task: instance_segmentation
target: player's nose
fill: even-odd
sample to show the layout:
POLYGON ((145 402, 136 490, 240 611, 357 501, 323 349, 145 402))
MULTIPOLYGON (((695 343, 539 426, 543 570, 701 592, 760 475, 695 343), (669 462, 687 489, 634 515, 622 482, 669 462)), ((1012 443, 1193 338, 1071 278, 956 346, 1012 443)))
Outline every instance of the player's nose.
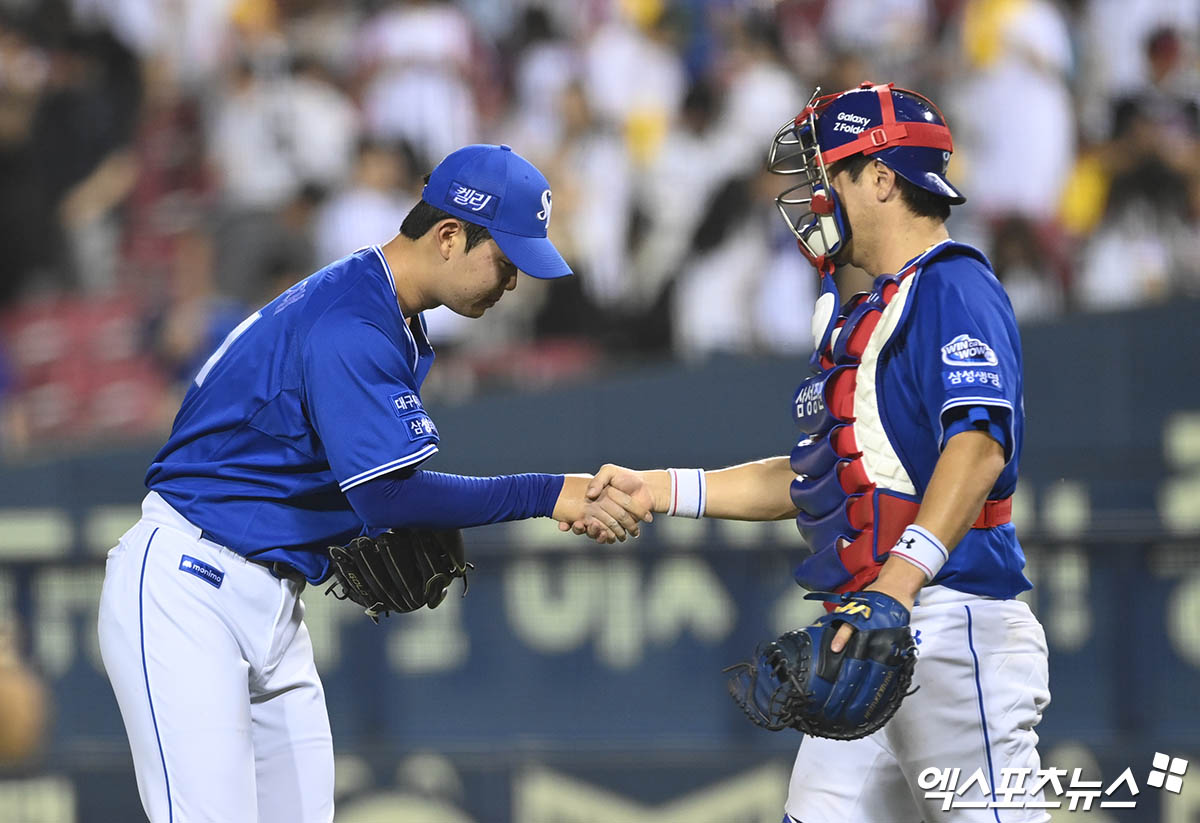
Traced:
POLYGON ((518 279, 518 275, 514 273, 509 279, 504 287, 505 291, 511 291, 515 289, 517 285, 518 279))

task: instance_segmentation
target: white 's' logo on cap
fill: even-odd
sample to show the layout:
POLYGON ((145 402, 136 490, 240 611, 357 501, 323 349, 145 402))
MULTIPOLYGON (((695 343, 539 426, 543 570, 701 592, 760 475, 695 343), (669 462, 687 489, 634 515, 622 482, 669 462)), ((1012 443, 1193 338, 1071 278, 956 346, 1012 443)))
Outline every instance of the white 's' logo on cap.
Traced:
POLYGON ((547 189, 542 192, 541 198, 542 210, 537 213, 537 219, 544 221, 546 228, 548 229, 552 207, 551 196, 551 191, 547 189))

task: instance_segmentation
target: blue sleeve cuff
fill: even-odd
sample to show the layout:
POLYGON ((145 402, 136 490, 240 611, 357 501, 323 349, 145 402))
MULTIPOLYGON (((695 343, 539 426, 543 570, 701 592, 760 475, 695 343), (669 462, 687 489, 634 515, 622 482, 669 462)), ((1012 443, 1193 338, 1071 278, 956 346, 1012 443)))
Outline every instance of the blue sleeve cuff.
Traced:
POLYGON ((350 504, 369 529, 398 527, 459 528, 551 515, 564 481, 564 476, 532 473, 489 477, 474 477, 420 470, 399 474, 393 474, 370 480, 345 491, 350 504))
POLYGON ((954 436, 965 431, 975 430, 986 432, 1003 447, 1007 459, 1011 453, 1011 446, 1004 423, 995 419, 992 407, 986 406, 958 406, 948 410, 944 421, 945 431, 942 447, 954 436))

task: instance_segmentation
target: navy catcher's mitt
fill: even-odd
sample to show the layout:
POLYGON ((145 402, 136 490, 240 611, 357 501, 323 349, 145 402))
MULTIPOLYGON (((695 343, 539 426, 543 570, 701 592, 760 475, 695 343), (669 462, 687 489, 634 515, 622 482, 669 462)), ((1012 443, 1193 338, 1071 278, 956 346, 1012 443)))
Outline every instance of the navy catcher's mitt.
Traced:
POLYGON ((789 727, 814 736, 845 740, 868 736, 885 725, 908 694, 917 657, 907 609, 891 597, 880 592, 862 591, 843 595, 811 594, 806 598, 841 602, 833 611, 802 630, 791 631, 757 649, 753 660, 725 669, 733 674, 728 683, 729 693, 755 724, 775 732, 789 727), (842 651, 834 654, 830 646, 842 622, 856 628, 842 651))
POLYGON ((426 606, 431 609, 441 604, 454 578, 464 578, 464 596, 466 592, 466 571, 474 566, 465 560, 465 551, 461 531, 456 529, 402 528, 390 530, 374 538, 362 536, 343 546, 329 546, 334 581, 326 592, 342 600, 348 599, 364 608, 366 614, 378 624, 378 617, 393 612, 411 612, 426 606))

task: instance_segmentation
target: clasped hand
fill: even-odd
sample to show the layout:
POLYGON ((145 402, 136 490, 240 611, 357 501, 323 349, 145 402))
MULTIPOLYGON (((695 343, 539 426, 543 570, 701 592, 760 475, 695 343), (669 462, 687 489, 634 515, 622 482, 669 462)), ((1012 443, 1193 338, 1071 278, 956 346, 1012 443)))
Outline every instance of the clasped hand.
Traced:
POLYGON ((585 487, 580 486, 578 496, 569 495, 566 486, 554 513, 561 531, 571 531, 578 535, 586 535, 600 544, 609 544, 640 536, 640 524, 652 522, 655 503, 653 496, 641 473, 606 463, 594 477, 583 477, 587 482, 585 487))

